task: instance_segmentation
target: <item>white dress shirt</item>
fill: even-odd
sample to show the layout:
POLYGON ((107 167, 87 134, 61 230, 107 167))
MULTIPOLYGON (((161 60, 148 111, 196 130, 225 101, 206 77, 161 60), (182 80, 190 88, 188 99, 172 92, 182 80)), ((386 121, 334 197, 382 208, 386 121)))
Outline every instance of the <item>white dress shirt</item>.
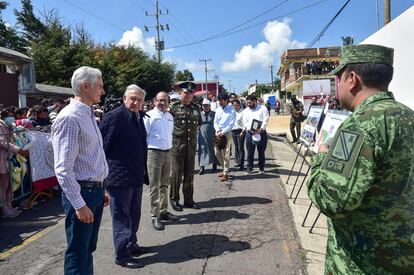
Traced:
POLYGON ((269 117, 269 113, 267 109, 264 105, 258 104, 257 105, 254 109, 252 109, 248 107, 243 111, 242 116, 243 125, 243 129, 248 130, 250 130, 252 123, 254 119, 261 121, 262 121, 261 129, 266 130, 266 129, 268 122, 269 117))
POLYGON ((236 117, 236 113, 233 108, 229 105, 226 105, 224 108, 220 106, 217 108, 214 120, 214 127, 216 131, 216 132, 220 131, 224 134, 225 134, 231 131, 235 122, 236 117))
POLYGON ((242 117, 243 117, 242 115, 243 111, 241 108, 238 112, 234 111, 236 112, 236 117, 234 125, 232 130, 244 129, 243 128, 243 121, 242 117))
POLYGON ((149 115, 144 117, 144 122, 147 133, 147 138, 148 148, 164 150, 168 150, 172 148, 172 134, 174 125, 172 115, 168 112, 163 112, 156 108, 150 110, 145 114, 149 115))
POLYGON ((80 193, 81 188, 77 180, 92 181, 102 181, 108 176, 108 167, 103 148, 103 143, 101 133, 96 122, 94 114, 91 108, 85 104, 73 98, 69 105, 63 109, 56 118, 52 126, 52 143, 54 154, 54 163, 55 173, 59 183, 63 191, 75 210, 84 206, 85 202, 80 193))

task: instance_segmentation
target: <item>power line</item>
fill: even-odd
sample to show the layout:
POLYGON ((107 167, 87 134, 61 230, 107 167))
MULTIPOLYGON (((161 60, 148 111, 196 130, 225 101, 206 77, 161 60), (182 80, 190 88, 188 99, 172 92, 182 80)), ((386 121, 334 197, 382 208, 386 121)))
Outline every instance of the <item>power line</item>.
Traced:
POLYGON ((132 0, 129 0, 129 2, 130 2, 139 8, 145 13, 146 10, 140 5, 136 2, 132 0))
POLYGON ((68 0, 65 0, 63 1, 70 5, 80 10, 81 10, 86 13, 92 17, 93 17, 98 20, 105 23, 110 26, 123 32, 125 31, 125 29, 118 26, 96 15, 95 15, 89 11, 73 3, 68 0))
POLYGON ((270 21, 279 19, 296 13, 315 6, 327 1, 328 0, 321 0, 316 2, 291 11, 281 15, 266 20, 252 25, 250 25, 244 28, 225 33, 221 32, 223 33, 221 35, 217 34, 204 39, 192 42, 186 44, 173 46, 166 49, 172 49, 184 47, 192 45, 197 44, 211 40, 223 37, 243 31, 266 23, 270 21))
POLYGON ((320 40, 320 39, 326 31, 330 26, 336 19, 348 4, 351 0, 347 0, 346 2, 334 16, 322 30, 306 47, 307 48, 311 48, 316 42, 320 40))

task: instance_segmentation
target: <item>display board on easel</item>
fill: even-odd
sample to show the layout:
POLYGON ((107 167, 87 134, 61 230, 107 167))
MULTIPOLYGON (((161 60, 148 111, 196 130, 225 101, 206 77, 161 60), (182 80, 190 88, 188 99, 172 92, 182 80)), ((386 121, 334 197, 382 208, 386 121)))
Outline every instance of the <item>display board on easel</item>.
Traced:
POLYGON ((312 142, 313 142, 315 134, 316 134, 317 127, 322 116, 324 107, 322 106, 311 106, 310 110, 309 110, 307 118, 304 124, 304 127, 300 137, 301 142, 303 142, 306 147, 309 147, 312 142))
POLYGON ((342 123, 350 114, 350 112, 348 111, 329 110, 325 116, 321 129, 317 137, 315 142, 314 149, 313 149, 315 153, 318 153, 318 148, 321 143, 325 143, 326 142, 328 138, 333 138, 336 132, 342 123))

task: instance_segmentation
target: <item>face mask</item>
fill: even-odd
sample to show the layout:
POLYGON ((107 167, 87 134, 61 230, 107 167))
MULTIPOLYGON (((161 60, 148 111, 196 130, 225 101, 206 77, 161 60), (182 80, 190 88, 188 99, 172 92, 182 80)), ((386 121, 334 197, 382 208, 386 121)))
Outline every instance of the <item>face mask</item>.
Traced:
POLYGON ((9 126, 12 126, 15 122, 15 118, 13 117, 6 117, 4 120, 5 124, 9 126))

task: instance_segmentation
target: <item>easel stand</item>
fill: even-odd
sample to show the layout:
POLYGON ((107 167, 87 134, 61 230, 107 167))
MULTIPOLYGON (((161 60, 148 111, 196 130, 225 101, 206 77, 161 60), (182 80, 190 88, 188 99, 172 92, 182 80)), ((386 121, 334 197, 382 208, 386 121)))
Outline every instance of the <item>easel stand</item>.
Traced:
MULTIPOLYGON (((306 160, 306 157, 309 151, 309 146, 304 145, 307 147, 307 148, 304 154, 303 158, 299 171, 297 172, 297 176, 293 187, 290 195, 290 198, 293 198, 293 193, 295 189, 302 170, 304 164, 306 160)), ((299 147, 301 148, 303 146, 299 147)), ((300 151, 299 149, 299 154, 300 152, 300 151)), ((305 177, 306 179, 306 176, 305 177)))
POLYGON ((301 142, 299 149, 297 153, 293 164, 291 169, 289 173, 288 180, 287 178, 286 184, 288 184, 290 178, 294 168, 297 160, 300 154, 300 152, 302 148, 303 144, 301 142))

